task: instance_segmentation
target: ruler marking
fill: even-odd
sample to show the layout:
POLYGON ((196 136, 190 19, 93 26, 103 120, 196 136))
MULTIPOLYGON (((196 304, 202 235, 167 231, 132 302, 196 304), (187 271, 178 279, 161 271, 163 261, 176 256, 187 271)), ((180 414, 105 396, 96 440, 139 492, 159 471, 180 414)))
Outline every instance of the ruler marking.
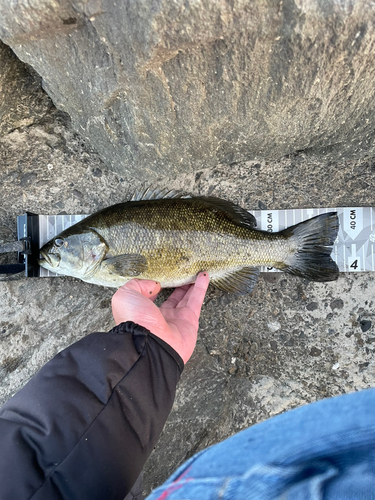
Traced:
POLYGON ((365 250, 365 245, 362 246, 363 258, 363 262, 362 269, 360 270, 365 270, 366 266, 365 250))
POLYGON ((352 266, 355 261, 357 257, 357 250, 356 245, 357 244, 353 243, 351 245, 351 257, 352 263, 351 261, 350 267, 352 266))
MULTIPOLYGON (((55 230, 56 233, 57 220, 56 216, 57 217, 55 214, 54 218, 54 222, 55 226, 54 224, 55 230)), ((49 273, 51 272, 49 271, 48 271, 49 273)))
MULTIPOLYGON (((56 233, 57 220, 57 216, 55 214, 54 219, 54 223, 55 233, 56 233)), ((55 234, 51 236, 53 237, 52 238, 56 235, 57 234, 55 234)), ((48 271, 49 275, 51 272, 52 271, 48 271)), ((52 276, 54 274, 56 274, 52 272, 52 276)))
MULTIPOLYGON (((334 245, 335 261, 338 266, 338 244, 336 243, 338 239, 338 235, 335 240, 334 245)), ((336 211, 336 210, 337 209, 333 210, 336 211)))
MULTIPOLYGON (((39 242, 42 242, 43 240, 43 229, 44 217, 41 221, 39 217, 39 242)), ((40 268, 40 276, 42 276, 44 272, 44 269, 42 268, 40 268)), ((40 258, 40 254, 39 252, 39 256, 40 258)))

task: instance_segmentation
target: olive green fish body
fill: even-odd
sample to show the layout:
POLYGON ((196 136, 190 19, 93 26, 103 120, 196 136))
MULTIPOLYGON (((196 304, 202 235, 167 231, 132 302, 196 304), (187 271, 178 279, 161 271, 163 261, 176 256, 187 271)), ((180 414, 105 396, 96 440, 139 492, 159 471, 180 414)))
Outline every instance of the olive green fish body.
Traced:
MULTIPOLYGON (((119 287, 131 278, 158 280, 163 287, 174 287, 193 282, 200 271, 208 271, 212 283, 222 289, 239 293, 247 293, 253 288, 261 265, 268 265, 293 272, 289 269, 300 243, 293 232, 270 233, 256 230, 253 216, 234 204, 214 198, 190 197, 132 201, 110 207, 90 216, 62 233, 43 248, 41 265, 55 272, 79 277, 85 281, 106 286, 119 287)), ((330 279, 333 279, 335 269, 331 268, 330 279)))

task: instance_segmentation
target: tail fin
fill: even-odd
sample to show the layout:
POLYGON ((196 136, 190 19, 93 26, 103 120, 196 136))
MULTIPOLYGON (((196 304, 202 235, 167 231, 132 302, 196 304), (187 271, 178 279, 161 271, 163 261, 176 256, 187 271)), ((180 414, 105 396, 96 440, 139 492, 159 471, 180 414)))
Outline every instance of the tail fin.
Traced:
POLYGON ((289 273, 314 281, 322 282, 335 280, 338 278, 339 270, 337 265, 330 256, 335 239, 336 239, 339 227, 339 220, 336 212, 329 212, 331 213, 322 214, 288 228, 280 232, 284 237, 288 239, 295 250, 284 263, 282 270, 289 273))

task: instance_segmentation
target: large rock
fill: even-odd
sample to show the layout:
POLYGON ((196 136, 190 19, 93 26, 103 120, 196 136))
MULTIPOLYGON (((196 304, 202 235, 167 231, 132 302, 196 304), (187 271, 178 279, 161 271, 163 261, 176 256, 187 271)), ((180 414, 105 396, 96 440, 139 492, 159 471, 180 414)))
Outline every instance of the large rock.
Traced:
POLYGON ((360 158, 375 151, 375 97, 374 6, 365 0, 346 2, 310 0, 216 1, 194 0, 122 2, 87 0, 0 0, 0 38, 42 76, 44 86, 56 105, 71 116, 75 129, 88 138, 108 164, 117 171, 144 179, 167 173, 171 175, 213 165, 257 158, 274 159, 299 150, 328 159, 360 158))

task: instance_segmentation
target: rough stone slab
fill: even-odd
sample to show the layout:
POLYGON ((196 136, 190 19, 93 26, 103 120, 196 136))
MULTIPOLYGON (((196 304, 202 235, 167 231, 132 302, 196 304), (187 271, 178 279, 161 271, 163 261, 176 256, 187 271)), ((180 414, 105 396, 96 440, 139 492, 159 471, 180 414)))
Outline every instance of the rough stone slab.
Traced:
POLYGON ((128 174, 141 179, 150 179, 167 173, 171 176, 185 172, 256 158, 271 160, 299 151, 333 161, 361 158, 375 152, 375 54, 374 41, 375 11, 372 3, 365 0, 346 2, 309 0, 217 1, 147 0, 121 2, 89 0, 0 0, 0 38, 42 76, 44 86, 56 105, 70 115, 75 129, 90 140, 107 164, 123 175, 128 174))

